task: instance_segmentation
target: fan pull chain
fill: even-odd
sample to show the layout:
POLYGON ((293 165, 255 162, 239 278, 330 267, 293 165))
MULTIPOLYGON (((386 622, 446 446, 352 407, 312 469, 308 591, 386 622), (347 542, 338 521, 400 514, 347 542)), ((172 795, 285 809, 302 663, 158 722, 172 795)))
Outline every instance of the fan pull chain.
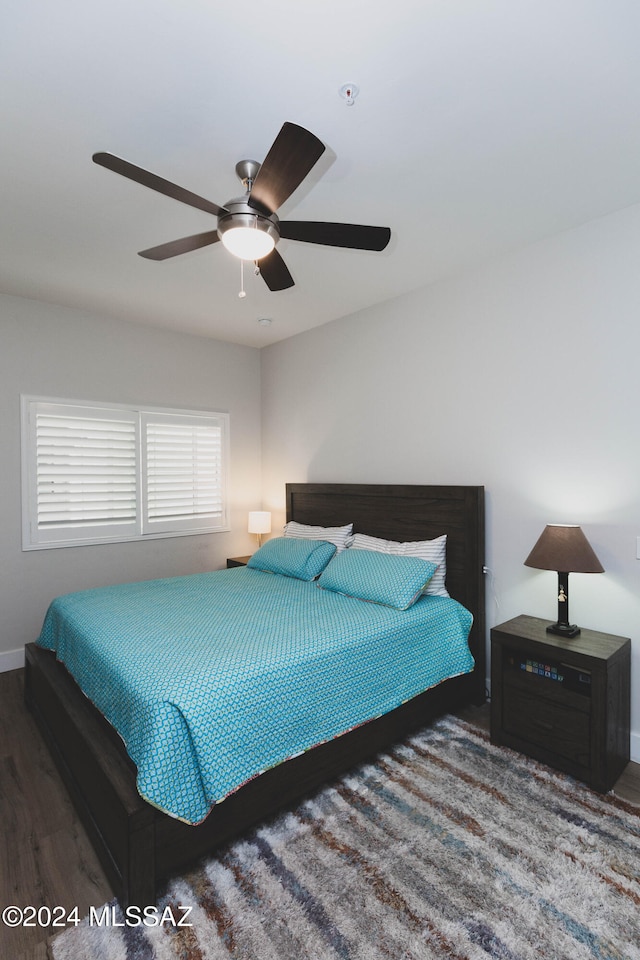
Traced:
POLYGON ((240 290, 238 294, 238 298, 242 299, 246 298, 246 292, 244 289, 244 262, 241 258, 240 263, 240 290))

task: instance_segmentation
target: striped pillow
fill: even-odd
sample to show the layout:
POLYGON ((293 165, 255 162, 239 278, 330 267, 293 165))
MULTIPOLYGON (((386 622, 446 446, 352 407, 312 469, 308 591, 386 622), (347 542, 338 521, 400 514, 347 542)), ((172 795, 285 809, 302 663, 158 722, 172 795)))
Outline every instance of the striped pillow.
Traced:
POLYGON ((432 540, 403 542, 390 541, 358 533, 350 538, 347 546, 352 549, 370 550, 400 556, 412 556, 438 564, 434 575, 424 589, 424 594, 449 597, 445 584, 446 576, 446 546, 447 536, 443 535, 432 540))
POLYGON ((284 536, 303 539, 322 540, 328 541, 335 544, 338 553, 345 549, 347 540, 351 535, 353 527, 353 523, 342 526, 334 527, 328 527, 308 525, 302 524, 294 521, 290 521, 284 525, 284 536))

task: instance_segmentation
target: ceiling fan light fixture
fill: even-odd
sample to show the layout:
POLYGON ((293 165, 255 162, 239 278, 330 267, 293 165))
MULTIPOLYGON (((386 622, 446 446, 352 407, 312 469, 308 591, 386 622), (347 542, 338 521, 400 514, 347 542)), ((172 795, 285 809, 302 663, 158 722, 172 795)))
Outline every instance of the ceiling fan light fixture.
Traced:
POLYGON ((256 227, 235 226, 222 234, 222 242, 226 249, 235 256, 241 259, 251 261, 259 260, 269 254, 274 248, 275 242, 272 236, 256 227))
MULTIPOLYGON (((230 215, 219 219, 218 226, 218 233, 221 240, 226 249, 235 256, 243 260, 254 261, 259 260, 272 252, 279 237, 279 233, 277 227, 273 221, 254 212, 234 211, 230 215)), ((229 206, 241 206, 230 201, 229 206)), ((246 211, 246 203, 242 204, 246 211)))

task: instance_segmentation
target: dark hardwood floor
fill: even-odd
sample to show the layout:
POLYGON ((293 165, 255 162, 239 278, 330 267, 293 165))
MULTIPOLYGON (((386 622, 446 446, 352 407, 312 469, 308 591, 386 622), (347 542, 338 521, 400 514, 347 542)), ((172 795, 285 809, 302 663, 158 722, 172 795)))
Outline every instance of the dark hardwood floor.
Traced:
MULTIPOLYGON (((23 670, 0 673, 0 852, 0 910, 9 905, 43 907, 61 906, 68 912, 76 905, 82 918, 92 905, 99 906, 111 899, 113 892, 77 818, 51 758, 30 715, 23 704, 23 670)), ((52 960, 48 936, 52 931, 43 926, 10 928, 0 924, 0 957, 15 960, 52 960)), ((640 764, 631 763, 614 788, 618 795, 640 806, 640 764)), ((460 715, 487 730, 489 726, 489 711, 486 705, 479 708, 470 707, 460 715)))
MULTIPOLYGON (((73 808, 50 755, 23 701, 23 669, 0 674, 0 865, 0 909, 8 905, 46 907, 63 906, 67 912, 76 906, 81 917, 87 914, 91 905, 101 905, 112 898, 113 893, 73 808)), ((9 928, 3 923, 0 927, 0 957, 15 960, 44 960, 50 956, 47 927, 9 928)))

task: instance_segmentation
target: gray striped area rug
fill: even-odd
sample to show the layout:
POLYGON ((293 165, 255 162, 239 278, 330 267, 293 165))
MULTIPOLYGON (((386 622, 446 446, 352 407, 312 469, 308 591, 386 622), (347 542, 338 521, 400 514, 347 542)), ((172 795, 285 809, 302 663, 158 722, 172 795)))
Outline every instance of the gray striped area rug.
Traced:
POLYGON ((457 960, 640 960, 640 809, 612 796, 603 796, 507 749, 492 747, 484 731, 449 716, 328 787, 293 810, 269 822, 172 884, 150 921, 157 926, 125 922, 115 902, 109 908, 123 926, 89 924, 64 932, 52 943, 55 960, 338 960, 429 960, 436 957, 457 960))

